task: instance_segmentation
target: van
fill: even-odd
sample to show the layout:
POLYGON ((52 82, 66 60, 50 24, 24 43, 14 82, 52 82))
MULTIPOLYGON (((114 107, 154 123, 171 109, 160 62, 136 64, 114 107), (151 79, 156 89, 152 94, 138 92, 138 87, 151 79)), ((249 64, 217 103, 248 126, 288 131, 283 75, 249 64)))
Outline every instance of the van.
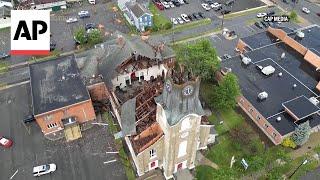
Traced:
POLYGON ((88 0, 89 3, 93 5, 97 4, 96 3, 95 0, 88 0))
POLYGON ((35 177, 51 173, 55 171, 56 169, 56 165, 54 164, 45 164, 47 165, 42 165, 34 167, 33 170, 33 176, 35 176, 35 177))

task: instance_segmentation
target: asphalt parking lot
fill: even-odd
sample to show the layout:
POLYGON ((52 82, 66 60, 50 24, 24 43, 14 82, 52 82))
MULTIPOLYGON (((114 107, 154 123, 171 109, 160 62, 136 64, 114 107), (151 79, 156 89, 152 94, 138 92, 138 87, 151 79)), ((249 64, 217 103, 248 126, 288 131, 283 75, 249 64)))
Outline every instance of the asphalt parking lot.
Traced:
MULTIPOLYGON (((84 27, 86 23, 103 24, 105 32, 112 32, 116 30, 125 33, 130 32, 124 21, 120 23, 116 20, 120 18, 120 11, 116 12, 112 12, 113 3, 105 3, 101 1, 95 5, 91 5, 87 3, 83 3, 82 5, 74 4, 69 8, 65 10, 56 12, 51 14, 51 33, 52 35, 51 40, 57 44, 56 49, 57 49, 63 52, 67 52, 75 49, 75 43, 73 39, 73 35, 74 31, 80 27, 84 27), (77 14, 83 10, 87 10, 90 14, 90 18, 80 19, 77 14), (77 17, 78 22, 67 24, 65 20, 69 17, 77 17)), ((0 30, 0 52, 4 52, 8 53, 10 50, 10 29, 6 29, 4 30, 0 30)), ((7 58, 6 62, 13 64, 23 62, 27 60, 31 56, 15 56, 13 57, 7 58)))
MULTIPOLYGON (((215 2, 217 2, 223 5, 223 9, 230 9, 231 11, 231 13, 237 12, 249 9, 258 7, 263 6, 266 4, 259 0, 235 0, 233 5, 229 6, 225 6, 226 0, 215 0, 215 2)), ((220 12, 219 15, 221 15, 220 12)), ((213 11, 212 9, 211 11, 213 11)))
POLYGON ((108 133, 106 127, 97 126, 83 132, 83 138, 67 144, 64 140, 58 141, 50 141, 44 138, 39 127, 34 123, 24 126, 21 120, 24 116, 30 113, 31 109, 30 104, 31 100, 29 95, 30 91, 29 84, 25 84, 0 91, 0 112, 1 116, 0 127, 0 134, 8 137, 13 140, 14 144, 10 149, 0 148, 0 169, 1 179, 26 180, 36 179, 32 175, 32 168, 37 165, 41 165, 47 163, 55 163, 57 166, 57 171, 51 174, 42 176, 37 179, 64 180, 82 180, 95 179, 99 180, 116 179, 118 180, 127 179, 122 165, 116 154, 108 154, 105 152, 114 152, 113 136, 108 133), (116 161, 108 164, 103 162, 110 161, 115 159, 116 161))

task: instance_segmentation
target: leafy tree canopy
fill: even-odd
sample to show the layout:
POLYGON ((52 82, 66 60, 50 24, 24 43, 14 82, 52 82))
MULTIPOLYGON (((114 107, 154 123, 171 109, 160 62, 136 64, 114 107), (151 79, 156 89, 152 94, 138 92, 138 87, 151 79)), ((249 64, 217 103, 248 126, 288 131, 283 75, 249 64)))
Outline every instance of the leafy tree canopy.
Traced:
POLYGON ((237 77, 233 74, 232 73, 228 73, 224 78, 219 84, 220 85, 215 85, 212 91, 210 92, 212 93, 210 97, 209 102, 210 107, 222 110, 225 109, 234 108, 236 104, 236 97, 240 95, 240 86, 239 88, 237 77))
POLYGON ((187 44, 179 45, 176 49, 176 55, 177 61, 181 64, 182 64, 191 72, 195 75, 200 77, 205 80, 209 80, 213 78, 214 76, 215 71, 220 67, 220 61, 218 60, 216 51, 212 46, 208 40, 201 40, 196 43, 192 44, 187 44))
POLYGON ((82 45, 86 43, 87 41, 86 32, 84 28, 81 28, 77 29, 74 33, 74 37, 77 42, 82 45))
POLYGON ((100 31, 101 30, 95 29, 94 29, 89 33, 88 34, 88 43, 91 45, 97 44, 102 42, 103 39, 102 34, 100 31))
POLYGON ((307 121, 301 124, 297 127, 296 128, 294 132, 291 137, 294 142, 296 145, 300 145, 300 146, 307 142, 307 141, 309 138, 311 132, 311 128, 309 124, 309 121, 307 121))

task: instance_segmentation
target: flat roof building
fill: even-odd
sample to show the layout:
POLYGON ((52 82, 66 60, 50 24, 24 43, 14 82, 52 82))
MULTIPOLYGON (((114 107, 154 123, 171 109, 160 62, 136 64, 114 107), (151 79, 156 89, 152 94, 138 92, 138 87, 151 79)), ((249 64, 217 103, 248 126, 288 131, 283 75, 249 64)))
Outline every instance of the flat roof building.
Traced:
POLYGON ((309 121, 311 127, 315 131, 319 130, 320 120, 318 101, 319 97, 319 89, 317 88, 320 78, 317 61, 320 58, 316 54, 319 47, 320 28, 317 26, 312 26, 299 31, 305 32, 305 37, 302 39, 298 38, 294 32, 287 33, 280 29, 268 28, 268 30, 255 35, 240 39, 237 47, 243 54, 222 62, 223 69, 228 69, 237 75, 242 94, 237 101, 239 105, 269 138, 275 144, 280 144, 284 138, 290 135, 301 122, 309 121), (273 67, 273 72, 267 76, 263 71, 264 68, 269 66, 273 67), (251 63, 246 65, 242 60, 243 56, 249 58, 251 63), (263 99, 258 96, 262 93, 268 95, 263 99))

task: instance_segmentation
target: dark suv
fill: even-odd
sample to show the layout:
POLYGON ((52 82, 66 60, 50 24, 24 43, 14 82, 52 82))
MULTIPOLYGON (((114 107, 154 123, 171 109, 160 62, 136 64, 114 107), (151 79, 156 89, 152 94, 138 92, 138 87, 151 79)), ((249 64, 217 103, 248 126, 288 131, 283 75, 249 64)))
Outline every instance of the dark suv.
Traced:
POLYGON ((29 123, 34 121, 35 120, 34 115, 29 115, 25 117, 23 121, 25 122, 23 123, 29 123))

